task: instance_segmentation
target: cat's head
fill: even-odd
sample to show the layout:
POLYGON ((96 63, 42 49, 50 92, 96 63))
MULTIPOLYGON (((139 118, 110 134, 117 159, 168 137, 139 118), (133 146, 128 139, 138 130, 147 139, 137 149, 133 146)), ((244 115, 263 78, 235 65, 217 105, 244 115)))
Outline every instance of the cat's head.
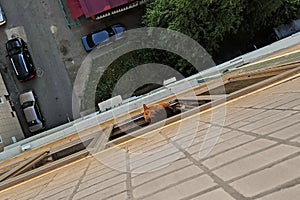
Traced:
POLYGON ((146 104, 143 104, 144 111, 143 115, 146 122, 149 123, 151 122, 151 111, 149 107, 148 108, 146 104))

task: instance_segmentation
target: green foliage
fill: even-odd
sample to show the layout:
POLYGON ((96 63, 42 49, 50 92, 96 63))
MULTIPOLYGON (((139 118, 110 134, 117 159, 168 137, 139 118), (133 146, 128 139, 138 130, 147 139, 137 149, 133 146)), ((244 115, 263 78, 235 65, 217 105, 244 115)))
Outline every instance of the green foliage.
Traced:
MULTIPOLYGON (((264 32, 284 23, 288 23, 292 20, 300 17, 300 0, 151 0, 147 5, 145 16, 143 18, 144 25, 150 27, 161 27, 171 29, 186 34, 195 40, 204 47, 213 58, 217 57, 221 47, 231 48, 231 46, 237 46, 241 49, 246 46, 252 43, 256 36, 262 32, 264 32)), ((111 97, 116 82, 129 70, 139 65, 150 63, 158 63, 167 65, 172 67, 187 77, 197 72, 193 66, 182 58, 169 52, 159 50, 147 49, 131 52, 121 57, 112 63, 101 78, 97 88, 96 99, 96 103, 103 101, 111 97)), ((148 86, 145 88, 139 88, 139 91, 147 92, 147 88, 152 88, 148 86)))
MULTIPOLYGON (((97 86, 95 98, 95 103, 97 104, 112 97, 115 86, 119 79, 128 71, 140 65, 151 63, 157 63, 173 67, 175 69, 180 72, 183 76, 187 77, 195 73, 196 69, 192 67, 192 65, 185 60, 176 55, 172 54, 172 53, 161 50, 153 49, 142 49, 140 50, 134 51, 126 54, 122 56, 113 62, 106 70, 102 76, 97 86), (178 60, 181 63, 178 66, 178 60), (180 67, 184 65, 186 67, 180 67)), ((132 94, 133 96, 142 94, 150 91, 157 86, 147 85, 146 84, 145 88, 137 88, 136 94, 132 94)), ((141 76, 140 79, 144 79, 141 76)), ((144 75, 147 76, 147 74, 144 75)), ((127 86, 130 87, 130 85, 127 86)))
POLYGON ((146 14, 143 19, 144 24, 147 26, 162 27, 167 28, 181 32, 191 37, 197 41, 213 56, 218 53, 221 44, 224 40, 227 37, 239 35, 238 39, 243 43, 251 41, 259 31, 266 30, 300 17, 300 0, 213 0, 168 0, 152 0, 147 7, 146 14))
POLYGON ((220 43, 226 33, 235 32, 241 23, 242 22, 240 16, 245 6, 241 2, 241 0, 202 0, 195 1, 185 0, 172 0, 168 1, 160 0, 153 0, 148 6, 143 21, 146 26, 150 26, 168 28, 181 32, 189 36, 198 41, 201 45, 205 47, 207 51, 211 53, 217 51, 220 43))

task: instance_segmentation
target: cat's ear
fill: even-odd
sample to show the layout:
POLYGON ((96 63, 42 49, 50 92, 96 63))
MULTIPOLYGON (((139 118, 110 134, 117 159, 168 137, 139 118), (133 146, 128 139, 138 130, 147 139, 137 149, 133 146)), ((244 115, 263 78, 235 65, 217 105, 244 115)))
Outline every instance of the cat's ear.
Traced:
POLYGON ((147 104, 143 104, 143 106, 144 110, 150 109, 145 105, 147 104))

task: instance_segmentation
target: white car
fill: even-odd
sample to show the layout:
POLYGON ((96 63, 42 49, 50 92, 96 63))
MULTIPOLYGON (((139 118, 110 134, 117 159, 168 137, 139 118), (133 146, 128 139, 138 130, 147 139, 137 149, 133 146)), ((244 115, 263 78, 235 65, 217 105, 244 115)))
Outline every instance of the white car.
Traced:
POLYGON ((29 129, 30 132, 36 132, 41 130, 45 128, 44 119, 40 111, 40 109, 36 100, 36 96, 35 96, 33 91, 31 89, 30 91, 22 93, 19 97, 20 103, 24 113, 29 129))
POLYGON ((1 6, 0 7, 0 26, 5 24, 6 23, 6 19, 5 15, 1 6))

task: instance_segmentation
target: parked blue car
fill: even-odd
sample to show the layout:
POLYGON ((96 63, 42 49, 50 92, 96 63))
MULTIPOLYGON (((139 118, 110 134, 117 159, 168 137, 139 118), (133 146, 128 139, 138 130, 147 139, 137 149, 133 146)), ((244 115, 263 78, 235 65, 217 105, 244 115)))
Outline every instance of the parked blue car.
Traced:
POLYGON ((102 46, 107 45, 117 40, 121 39, 125 37, 126 28, 124 26, 120 25, 114 25, 101 30, 100 30, 96 32, 93 32, 87 35, 82 37, 81 39, 85 50, 88 52, 92 51, 96 46, 102 46))

